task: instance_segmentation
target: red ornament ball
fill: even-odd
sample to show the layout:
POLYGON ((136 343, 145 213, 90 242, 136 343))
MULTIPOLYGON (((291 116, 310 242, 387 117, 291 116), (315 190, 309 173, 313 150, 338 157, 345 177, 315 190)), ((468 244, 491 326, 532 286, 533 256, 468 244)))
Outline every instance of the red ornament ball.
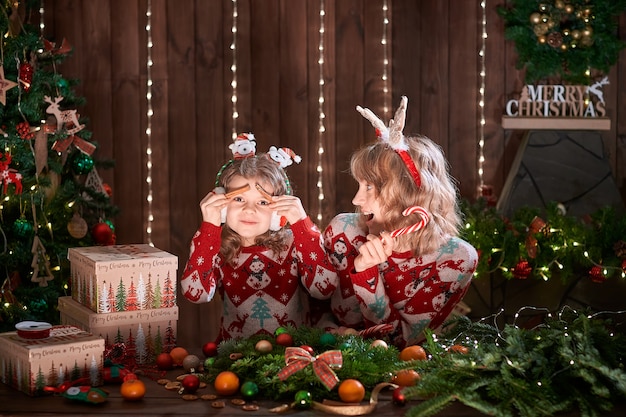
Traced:
POLYGON ((218 350, 218 345, 214 342, 207 342, 202 346, 202 350, 206 358, 207 357, 212 357, 217 356, 218 350))
POLYGON ((287 347, 293 346, 293 337, 287 333, 280 333, 276 338, 276 342, 277 344, 282 346, 287 347))
POLYGON ((314 350, 311 346, 307 345, 301 345, 300 348, 304 349, 306 351, 311 355, 314 355, 315 351, 314 350))
POLYGON ((399 406, 403 406, 406 404, 406 400, 405 396, 403 392, 403 387, 397 387, 393 392, 392 397, 392 401, 395 405, 399 406))
POLYGON ((100 245, 109 245, 113 241, 114 243, 113 236, 113 232, 108 224, 101 221, 92 227, 92 236, 95 242, 100 245))
POLYGON ((187 375, 182 379, 181 384, 185 391, 189 393, 193 393, 197 391, 200 385, 200 381, 197 375, 192 374, 188 374, 190 375, 187 375))
POLYGON ((160 353, 156 358, 156 363, 157 367, 161 370, 169 370, 173 368, 174 366, 174 361, 172 357, 169 353, 160 353))

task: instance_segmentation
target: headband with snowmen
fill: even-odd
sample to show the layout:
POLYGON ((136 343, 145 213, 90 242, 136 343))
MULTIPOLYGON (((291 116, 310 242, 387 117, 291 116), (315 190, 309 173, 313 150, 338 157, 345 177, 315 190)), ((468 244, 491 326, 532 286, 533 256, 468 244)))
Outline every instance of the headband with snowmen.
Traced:
MULTIPOLYGON (((226 162, 220 169, 217 174, 214 186, 218 187, 220 178, 225 168, 232 164, 234 160, 243 159, 251 157, 256 157, 256 140, 253 133, 242 133, 237 136, 229 147, 233 154, 233 158, 226 162)), ((277 163, 282 169, 286 185, 286 194, 290 195, 292 190, 289 179, 284 171, 285 168, 293 164, 293 162, 297 163, 301 163, 301 157, 289 148, 284 147, 278 148, 275 146, 271 146, 266 154, 269 159, 277 163)))

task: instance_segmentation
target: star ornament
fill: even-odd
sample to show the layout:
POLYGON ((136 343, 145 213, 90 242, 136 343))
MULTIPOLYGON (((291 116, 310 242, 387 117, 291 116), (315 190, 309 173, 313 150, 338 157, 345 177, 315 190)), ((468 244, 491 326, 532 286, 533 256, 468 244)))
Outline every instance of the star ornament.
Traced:
POLYGON ((4 105, 6 105, 6 92, 12 88, 17 86, 17 83, 7 79, 5 79, 3 66, 0 65, 0 102, 4 105))

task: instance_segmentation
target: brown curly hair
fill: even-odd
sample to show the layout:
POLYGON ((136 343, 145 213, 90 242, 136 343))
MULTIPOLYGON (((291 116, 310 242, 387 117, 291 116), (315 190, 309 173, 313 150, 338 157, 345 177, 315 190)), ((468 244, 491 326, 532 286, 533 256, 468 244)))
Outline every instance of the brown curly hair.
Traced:
MULTIPOLYGON (((223 169, 219 178, 219 185, 225 188, 227 193, 229 190, 229 184, 233 176, 240 176, 247 179, 258 178, 263 182, 270 184, 273 189, 273 195, 276 196, 287 194, 288 190, 287 177, 283 169, 265 153, 260 153, 255 156, 241 159, 235 159, 223 169)), ((220 253, 226 263, 232 263, 242 246, 242 240, 239 234, 238 234, 225 224, 222 229, 222 242, 220 253)), ((276 254, 285 249, 287 245, 285 242, 289 234, 291 233, 288 227, 282 227, 276 231, 269 231, 255 238, 255 244, 265 246, 272 250, 276 254)))
POLYGON ((387 221, 383 224, 384 230, 390 231, 417 223, 421 217, 416 213, 404 217, 401 212, 406 208, 413 206, 422 206, 431 216, 429 223, 422 229, 413 233, 396 237, 400 243, 410 245, 415 256, 434 251, 450 237, 459 235, 462 220, 457 198, 458 194, 456 182, 449 172, 449 165, 440 146, 427 137, 419 135, 404 138, 409 147, 407 151, 411 156, 420 174, 422 184, 418 188, 400 156, 385 142, 379 141, 358 150, 351 156, 350 173, 357 180, 364 181, 374 186, 377 197, 386 213, 387 221))

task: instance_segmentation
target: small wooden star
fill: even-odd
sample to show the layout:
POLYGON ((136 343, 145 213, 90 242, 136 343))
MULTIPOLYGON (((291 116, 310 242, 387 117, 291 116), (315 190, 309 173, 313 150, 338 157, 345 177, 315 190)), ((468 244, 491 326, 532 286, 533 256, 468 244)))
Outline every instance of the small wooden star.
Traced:
POLYGON ((10 89, 17 86, 18 85, 17 83, 7 79, 5 79, 4 73, 4 69, 2 65, 0 65, 0 102, 4 105, 6 105, 6 92, 10 89))

